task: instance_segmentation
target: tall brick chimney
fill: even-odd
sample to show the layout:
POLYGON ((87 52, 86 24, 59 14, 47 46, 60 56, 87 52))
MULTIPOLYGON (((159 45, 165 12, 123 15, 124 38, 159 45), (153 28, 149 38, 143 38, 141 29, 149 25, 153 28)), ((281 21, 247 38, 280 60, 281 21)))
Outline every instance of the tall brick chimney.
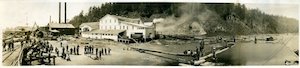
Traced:
POLYGON ((67 3, 65 1, 65 23, 67 23, 67 3))
POLYGON ((58 23, 61 23, 61 2, 59 2, 59 19, 58 23))

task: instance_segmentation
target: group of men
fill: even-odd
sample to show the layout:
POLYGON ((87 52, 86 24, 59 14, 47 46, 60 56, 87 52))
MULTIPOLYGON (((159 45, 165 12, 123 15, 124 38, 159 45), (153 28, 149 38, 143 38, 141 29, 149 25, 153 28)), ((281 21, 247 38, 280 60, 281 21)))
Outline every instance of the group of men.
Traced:
POLYGON ((96 58, 94 59, 101 59, 101 56, 104 55, 110 55, 111 51, 111 49, 109 48, 95 48, 94 46, 90 45, 89 46, 85 46, 84 49, 84 51, 85 49, 84 54, 93 54, 91 55, 96 54, 96 58))
POLYGON ((54 64, 55 62, 54 63, 55 58, 52 56, 51 55, 52 50, 53 52, 53 46, 51 44, 50 45, 48 41, 41 40, 37 40, 37 43, 34 39, 34 42, 31 43, 31 48, 27 48, 23 50, 27 53, 26 55, 28 56, 29 60, 26 60, 29 62, 26 64, 31 64, 31 62, 35 60, 39 60, 39 61, 41 64, 50 63, 52 60, 54 64), (33 50, 32 52, 28 52, 32 49, 33 50), (53 60, 50 59, 53 58, 53 60), (44 60, 47 59, 47 61, 44 60), (38 59, 35 58, 40 58, 38 59), (34 58, 36 59, 33 59, 34 58))
POLYGON ((79 55, 79 46, 78 44, 76 48, 75 46, 72 48, 70 48, 70 54, 77 55, 79 55))
POLYGON ((3 47, 4 51, 8 50, 9 51, 13 51, 14 49, 14 42, 13 38, 8 42, 10 43, 5 43, 4 39, 3 42, 3 47), (6 47, 8 44, 8 48, 6 50, 6 47))
POLYGON ((55 51, 57 55, 58 56, 62 57, 62 58, 67 60, 70 61, 70 56, 68 55, 72 54, 75 55, 79 55, 79 45, 76 46, 78 47, 74 46, 74 47, 69 49, 69 45, 63 46, 62 43, 62 41, 60 47, 61 45, 62 49, 61 52, 62 50, 61 55, 59 55, 59 51, 57 47, 56 46, 55 51))

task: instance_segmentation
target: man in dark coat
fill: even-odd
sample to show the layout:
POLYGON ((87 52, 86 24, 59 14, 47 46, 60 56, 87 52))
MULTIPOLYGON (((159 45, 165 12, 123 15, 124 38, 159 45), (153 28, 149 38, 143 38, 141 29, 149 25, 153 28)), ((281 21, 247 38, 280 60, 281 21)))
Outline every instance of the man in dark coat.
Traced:
POLYGON ((102 51, 100 51, 99 54, 99 59, 101 59, 102 53, 102 51))
POLYGON ((62 48, 62 41, 60 44, 62 48))
POLYGON ((70 54, 73 54, 73 48, 70 49, 70 54))
POLYGON ((98 48, 96 48, 96 58, 98 58, 98 48))
POLYGON ((104 54, 104 48, 102 48, 101 53, 103 56, 104 54))
POLYGON ((77 45, 77 47, 76 52, 78 56, 79 54, 79 45, 77 45))
POLYGON ((64 59, 65 50, 64 46, 62 49, 62 55, 64 59))
POLYGON ((68 44, 66 47, 66 51, 69 52, 68 50, 69 50, 68 44))
POLYGON ((58 57, 59 55, 59 51, 57 47, 56 46, 55 51, 57 55, 58 57))
POLYGON ((107 55, 107 49, 105 47, 104 49, 105 53, 104 51, 105 55, 107 55))
POLYGON ((87 48, 87 46, 84 46, 84 54, 86 54, 87 48))
POLYGON ((108 53, 110 56, 110 53, 111 49, 109 47, 108 49, 108 53))
POLYGON ((74 55, 76 55, 76 47, 74 45, 73 50, 74 55))

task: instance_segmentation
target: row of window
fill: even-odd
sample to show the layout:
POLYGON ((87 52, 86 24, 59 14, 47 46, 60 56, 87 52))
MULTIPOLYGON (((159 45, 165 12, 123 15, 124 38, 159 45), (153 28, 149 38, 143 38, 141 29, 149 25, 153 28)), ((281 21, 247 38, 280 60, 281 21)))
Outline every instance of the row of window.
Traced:
MULTIPOLYGON (((126 30, 130 29, 130 26, 100 26, 100 29, 116 29, 114 30, 119 29, 126 29, 126 30), (117 28, 118 27, 120 28, 117 28)), ((132 27, 131 25, 131 29, 134 29, 133 25, 132 27)))
MULTIPOLYGON (((115 29, 116 31, 117 27, 118 26, 100 26, 100 29, 115 29)), ((130 27, 130 26, 119 26, 118 30, 119 29, 124 29, 128 30, 130 27)), ((131 29, 134 30, 134 28, 135 27, 131 26, 131 29)), ((143 27, 139 28, 137 29, 146 29, 143 27)))
POLYGON ((95 33, 90 33, 93 35, 103 35, 112 36, 114 34, 107 34, 95 33))
MULTIPOLYGON (((116 18, 115 20, 111 19, 108 20, 100 21, 100 23, 104 23, 102 22, 107 23, 117 23, 117 22, 116 18)), ((142 22, 141 21, 137 21, 138 24, 142 24, 142 22)), ((119 23, 120 23, 120 22, 119 21, 119 23)), ((135 21, 135 23, 136 23, 136 22, 135 21)))
POLYGON ((100 23, 104 22, 105 23, 116 23, 118 21, 116 20, 111 19, 109 20, 100 21, 100 23))

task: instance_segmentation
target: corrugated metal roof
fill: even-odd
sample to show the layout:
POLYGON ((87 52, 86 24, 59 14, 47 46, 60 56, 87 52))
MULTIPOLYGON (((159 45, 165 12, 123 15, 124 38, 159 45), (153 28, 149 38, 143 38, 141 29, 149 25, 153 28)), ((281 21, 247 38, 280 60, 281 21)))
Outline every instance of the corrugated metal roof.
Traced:
MULTIPOLYGON (((138 24, 138 22, 142 22, 141 18, 130 18, 119 16, 107 14, 106 16, 110 16, 116 18, 122 23, 123 23, 135 26, 141 27, 152 28, 148 26, 143 24, 144 23, 138 24)), ((104 15, 104 17, 105 17, 105 16, 104 15)))
POLYGON ((132 22, 138 22, 142 20, 139 18, 130 18, 119 16, 107 14, 107 15, 112 16, 116 18, 119 18, 117 19, 121 21, 132 22))
POLYGON ((76 28, 71 24, 67 24, 55 23, 49 23, 49 27, 52 28, 76 28))

